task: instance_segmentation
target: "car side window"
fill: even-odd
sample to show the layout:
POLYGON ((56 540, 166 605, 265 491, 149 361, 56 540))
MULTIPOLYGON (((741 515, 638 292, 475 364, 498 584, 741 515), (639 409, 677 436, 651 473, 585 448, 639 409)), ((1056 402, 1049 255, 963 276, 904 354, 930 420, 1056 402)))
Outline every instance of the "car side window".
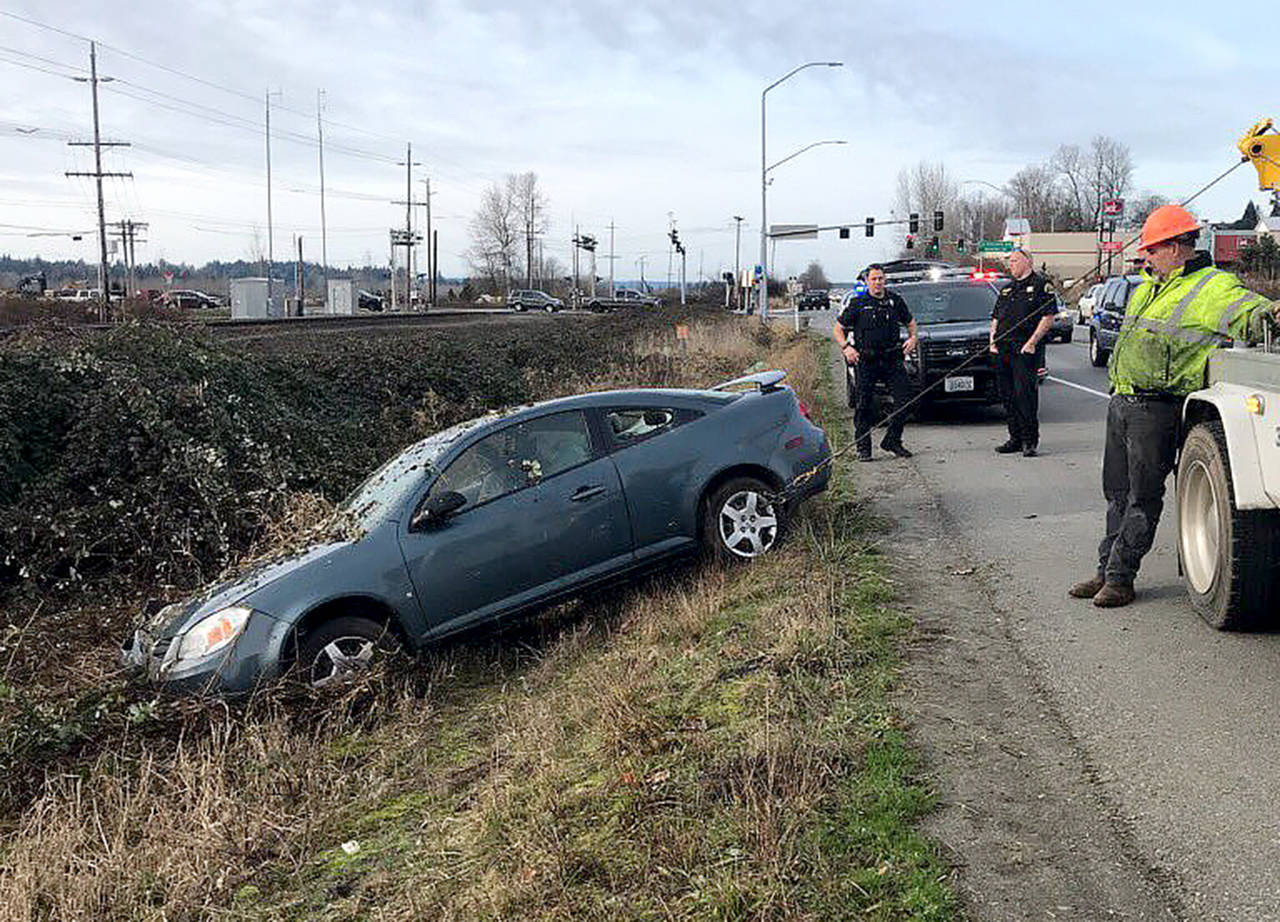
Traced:
POLYGON ((622 447, 652 438, 670 430, 690 418, 688 413, 669 408, 655 407, 637 407, 635 408, 622 408, 606 411, 604 415, 607 428, 614 442, 622 447))
POLYGON ((593 450, 585 415, 580 411, 569 411, 538 418, 504 428, 481 439, 463 451, 442 473, 430 490, 432 496, 451 491, 462 494, 467 500, 465 508, 476 506, 540 482, 592 459, 593 450))

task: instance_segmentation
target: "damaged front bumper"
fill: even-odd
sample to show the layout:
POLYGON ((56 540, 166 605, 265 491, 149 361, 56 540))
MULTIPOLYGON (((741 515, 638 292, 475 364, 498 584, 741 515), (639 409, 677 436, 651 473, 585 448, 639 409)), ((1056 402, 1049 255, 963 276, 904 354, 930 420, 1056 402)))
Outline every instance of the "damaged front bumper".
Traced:
POLYGON ((240 694, 251 691, 263 682, 277 678, 282 672, 281 656, 287 631, 282 623, 256 611, 246 624, 243 634, 230 645, 207 656, 182 660, 177 657, 183 634, 168 632, 157 632, 147 626, 139 627, 121 643, 120 661, 123 668, 166 690, 184 693, 240 694))

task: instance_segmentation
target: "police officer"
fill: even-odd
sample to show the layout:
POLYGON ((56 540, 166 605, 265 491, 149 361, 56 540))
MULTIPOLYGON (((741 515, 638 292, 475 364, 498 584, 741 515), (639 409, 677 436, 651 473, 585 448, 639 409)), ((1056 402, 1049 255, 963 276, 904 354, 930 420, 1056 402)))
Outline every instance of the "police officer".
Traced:
POLYGON ((1013 281, 1000 291, 992 312, 989 349, 996 358, 997 385, 1005 407, 1009 439, 994 450, 1004 455, 1021 451, 1026 458, 1037 456, 1039 437, 1038 408, 1038 370, 1044 359, 1043 340, 1050 330, 1056 310, 1056 298, 1045 277, 1032 270, 1032 259, 1025 250, 1016 249, 1009 256, 1009 268, 1013 281))
POLYGON ((1103 493, 1108 503, 1096 575, 1070 587, 1069 594, 1105 608, 1127 605, 1134 599, 1134 581, 1141 561, 1151 546, 1162 510, 1165 482, 1174 465, 1179 445, 1179 430, 1184 397, 1205 385, 1208 360, 1215 349, 1229 340, 1247 340, 1261 335, 1263 323, 1280 323, 1280 306, 1245 288, 1233 274, 1216 269, 1208 255, 1194 248, 1201 225, 1189 212, 1174 204, 1155 209, 1144 223, 1139 250, 1147 265, 1142 282, 1130 297, 1123 324, 1107 368, 1112 390, 1107 412, 1102 477, 1103 493))
POLYGON ((914 351, 917 344, 917 326, 905 301, 898 295, 886 289, 884 268, 877 263, 864 270, 866 292, 853 295, 833 326, 833 337, 839 345, 848 364, 857 368, 857 392, 854 418, 856 447, 859 461, 871 461, 871 438, 874 387, 882 380, 887 384, 893 397, 894 411, 889 420, 881 447, 899 457, 908 458, 913 454, 902 444, 902 433, 905 423, 904 409, 911 396, 911 387, 904 365, 904 356, 914 351), (900 343, 899 326, 907 326, 908 338, 900 343))

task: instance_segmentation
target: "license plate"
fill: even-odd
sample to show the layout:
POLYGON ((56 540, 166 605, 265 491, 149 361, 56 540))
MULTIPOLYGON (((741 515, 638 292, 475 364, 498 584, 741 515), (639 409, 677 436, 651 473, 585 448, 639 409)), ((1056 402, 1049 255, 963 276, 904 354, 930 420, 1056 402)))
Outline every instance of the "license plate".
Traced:
POLYGON ((975 388, 975 380, 973 376, 957 376, 945 378, 944 389, 945 393, 966 392, 972 392, 975 388))

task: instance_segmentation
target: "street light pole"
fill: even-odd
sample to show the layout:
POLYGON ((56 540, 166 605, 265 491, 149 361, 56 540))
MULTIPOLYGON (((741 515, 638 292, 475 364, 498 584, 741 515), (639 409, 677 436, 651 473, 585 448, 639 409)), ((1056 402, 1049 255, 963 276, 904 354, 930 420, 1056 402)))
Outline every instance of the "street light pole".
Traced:
POLYGON ((842 66, 842 62, 826 62, 816 61, 806 63, 795 68, 765 88, 761 94, 761 192, 760 265, 762 269, 762 277, 760 281, 759 308, 761 322, 767 320, 768 312, 768 267, 767 174, 768 170, 766 146, 767 93, 799 72, 810 67, 818 66, 837 67, 842 66))

